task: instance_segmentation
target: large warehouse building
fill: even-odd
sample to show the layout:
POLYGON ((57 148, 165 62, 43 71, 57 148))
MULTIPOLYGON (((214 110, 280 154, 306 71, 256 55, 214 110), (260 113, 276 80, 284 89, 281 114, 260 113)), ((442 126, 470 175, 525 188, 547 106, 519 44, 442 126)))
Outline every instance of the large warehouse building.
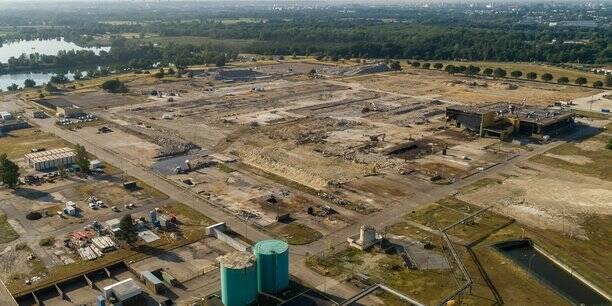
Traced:
POLYGON ((75 153, 72 149, 68 148, 62 148, 33 153, 25 154, 24 158, 27 163, 36 170, 41 171, 47 170, 56 169, 60 167, 67 167, 71 165, 76 162, 76 157, 75 153))
POLYGON ((459 126, 464 127, 479 134, 482 137, 487 136, 498 137, 504 139, 515 133, 519 133, 524 135, 537 137, 548 136, 558 136, 567 129, 574 126, 574 115, 572 112, 540 108, 510 103, 495 103, 490 105, 478 106, 454 105, 447 107, 446 114, 447 120, 453 121, 459 126))

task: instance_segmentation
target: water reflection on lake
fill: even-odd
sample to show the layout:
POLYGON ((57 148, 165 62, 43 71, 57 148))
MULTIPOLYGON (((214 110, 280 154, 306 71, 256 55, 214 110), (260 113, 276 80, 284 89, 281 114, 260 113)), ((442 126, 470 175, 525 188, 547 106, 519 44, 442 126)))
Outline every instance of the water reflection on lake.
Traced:
MULTIPOLYGON (((50 78, 57 73, 45 72, 39 72, 29 73, 20 73, 8 74, 0 75, 0 89, 6 91, 9 86, 16 83, 20 87, 24 87, 24 81, 27 79, 33 79, 36 83, 37 86, 49 82, 50 78)), ((67 73, 66 76, 71 80, 73 80, 74 73, 67 73)), ((81 74, 86 75, 86 73, 84 72, 81 74)))
MULTIPOLYGON (((47 55, 56 55, 59 51, 80 50, 89 50, 94 51, 97 55, 101 51, 109 51, 111 47, 91 48, 81 47, 72 42, 67 42, 62 38, 57 39, 39 40, 24 41, 26 40, 4 43, 0 48, 0 63, 7 64, 9 57, 18 57, 22 54, 32 54, 37 53, 47 55)), ((52 72, 16 72, 9 74, 0 74, 0 87, 4 92, 11 84, 16 84, 22 88, 26 79, 33 79, 37 85, 49 82, 50 78, 56 74, 52 72)), ((73 79, 73 73, 67 73, 66 75, 69 79, 73 79)))
POLYGON ((37 53, 47 55, 57 55, 59 51, 80 50, 89 50, 93 51, 97 54, 103 50, 108 52, 111 47, 91 48, 81 47, 72 42, 68 42, 60 38, 61 39, 38 40, 24 41, 26 40, 4 43, 0 48, 0 63, 7 64, 9 57, 18 57, 22 54, 32 54, 37 53))

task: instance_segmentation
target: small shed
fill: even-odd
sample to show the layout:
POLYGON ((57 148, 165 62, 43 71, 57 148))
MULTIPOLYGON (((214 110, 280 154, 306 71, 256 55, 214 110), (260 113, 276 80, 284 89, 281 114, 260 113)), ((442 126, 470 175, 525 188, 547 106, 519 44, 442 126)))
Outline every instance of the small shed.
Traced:
POLYGON ((142 271, 141 273, 141 277, 147 288, 156 294, 160 293, 163 289, 164 287, 163 282, 149 271, 142 271))
POLYGON ((124 303, 133 299, 135 299, 142 294, 142 289, 132 278, 128 278, 128 279, 121 281, 103 288, 105 298, 115 304, 120 303, 124 303))
POLYGON ((75 216, 76 214, 76 208, 72 207, 67 207, 64 209, 64 213, 68 214, 66 215, 75 216))
POLYGON ((136 181, 131 181, 123 183, 123 187, 126 189, 133 190, 137 188, 137 184, 136 181))
POLYGON ((105 222, 107 227, 114 233, 118 232, 120 230, 119 223, 120 225, 120 220, 117 218, 113 218, 115 219, 108 220, 105 222))
POLYGON ((90 161, 90 168, 91 170, 98 169, 102 167, 102 162, 99 160, 94 160, 90 161))

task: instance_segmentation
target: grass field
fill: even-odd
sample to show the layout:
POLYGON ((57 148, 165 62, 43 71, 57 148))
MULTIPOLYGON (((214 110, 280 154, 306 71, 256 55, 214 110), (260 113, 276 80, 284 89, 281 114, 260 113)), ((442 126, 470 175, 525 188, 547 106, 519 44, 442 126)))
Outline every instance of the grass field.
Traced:
MULTIPOLYGON (((490 246, 494 242, 506 239, 519 238, 522 233, 521 227, 513 224, 498 231, 496 230, 490 231, 495 234, 501 232, 507 232, 505 228, 513 228, 512 235, 503 236, 497 236, 493 239, 489 238, 473 247, 475 257, 471 256, 467 248, 457 245, 455 247, 474 283, 471 293, 463 295, 462 302, 468 305, 492 305, 495 297, 492 290, 486 282, 482 273, 492 280, 494 288, 499 292, 505 304, 510 305, 566 305, 565 300, 557 295, 498 252, 490 246), (479 270, 479 265, 483 270, 479 270)), ((432 243, 434 250, 440 251, 445 247, 439 235, 428 232, 404 222, 400 222, 388 228, 388 232, 395 235, 407 236, 420 241, 428 241, 432 243)), ((468 211, 463 203, 446 200, 445 206, 468 211)), ((403 305, 391 300, 384 300, 390 305, 403 305)), ((482 223, 489 223, 495 220, 486 221, 482 219, 482 223)))
POLYGON ((51 134, 43 132, 34 127, 30 128, 12 131, 6 135, 0 138, 0 153, 6 153, 9 159, 17 159, 22 158, 25 153, 30 153, 32 148, 44 148, 48 150, 51 149, 65 147, 72 147, 72 145, 59 138, 58 138, 51 134))
POLYGON ((8 223, 6 215, 0 215, 0 243, 6 243, 14 240, 18 238, 19 236, 16 231, 12 228, 10 224, 8 223))
POLYGON ((481 244, 483 248, 494 243, 510 240, 519 239, 526 237, 532 239, 534 243, 566 264, 572 267, 576 271, 609 292, 612 291, 612 283, 609 282, 609 271, 612 271, 612 255, 609 251, 609 247, 612 243, 612 216, 596 215, 586 216, 586 220, 583 224, 589 238, 585 240, 571 237, 556 231, 532 228, 518 224, 513 224, 493 234, 481 244))
MULTIPOLYGON (((305 264, 320 274, 338 278, 343 278, 355 273, 362 273, 368 275, 373 283, 383 283, 399 291, 427 304, 432 305, 454 289, 456 285, 450 270, 426 271, 412 270, 404 268, 403 260, 397 255, 388 255, 375 249, 365 252, 350 248, 328 256, 310 256, 305 264)), ((397 301, 389 296, 383 296, 386 305, 406 305, 393 303, 397 301)))
POLYGON ((573 112, 578 116, 585 117, 593 119, 598 119, 603 120, 612 118, 609 114, 607 114, 599 112, 583 110, 576 109, 572 109, 572 113, 573 112))
POLYGON ((170 205, 164 206, 164 209, 171 213, 175 215, 180 219, 182 219, 181 216, 188 219, 190 223, 185 225, 209 226, 215 223, 215 221, 206 216, 202 214, 196 210, 182 203, 175 203, 170 205))
MULTIPOLYGON (((480 208, 452 197, 448 197, 435 203, 431 204, 405 216, 406 220, 415 222, 436 229, 442 229, 478 211, 480 208)), ((491 212, 486 212, 473 219, 473 222, 465 224, 460 224, 451 229, 447 234, 469 241, 474 241, 487 235, 513 221, 510 219, 491 212)))
POLYGON ((285 225, 281 223, 275 223, 267 228, 272 234, 280 239, 285 240, 288 244, 295 245, 302 245, 311 243, 323 237, 321 233, 305 225, 295 222, 293 222, 285 225))
POLYGON ((561 168, 606 180, 612 181, 612 150, 606 149, 606 145, 611 137, 601 134, 582 141, 582 143, 566 143, 556 147, 542 154, 533 157, 529 160, 540 163, 556 168, 561 168), (571 162, 574 157, 588 158, 589 162, 571 162), (566 156, 569 159, 561 159, 566 156))

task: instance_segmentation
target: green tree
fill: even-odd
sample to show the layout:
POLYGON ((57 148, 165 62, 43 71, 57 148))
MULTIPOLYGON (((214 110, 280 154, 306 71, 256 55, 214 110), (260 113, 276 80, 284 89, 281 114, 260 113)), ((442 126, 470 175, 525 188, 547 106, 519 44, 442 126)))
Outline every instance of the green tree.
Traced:
POLYGON ((88 70, 87 73, 87 77, 90 78, 94 78, 98 76, 98 71, 94 70, 88 70))
POLYGON ((45 90, 48 92, 57 92, 58 90, 58 88, 51 83, 50 82, 46 84, 45 85, 45 90))
POLYGON ((215 61, 215 66, 220 67, 224 67, 226 63, 226 59, 224 55, 219 55, 215 61))
POLYGON ((596 88, 602 88, 604 84, 603 83, 602 81, 598 80, 594 82, 593 83, 593 87, 596 88))
POLYGON ((458 70, 456 66, 452 65, 451 66, 450 64, 445 67, 445 71, 446 71, 450 74, 454 74, 458 72, 458 70))
POLYGON ((529 72, 529 74, 528 72, 526 76, 527 78, 528 79, 533 80, 537 79, 537 75, 538 77, 537 73, 533 72, 529 72))
POLYGON ((138 236, 137 233, 132 216, 129 213, 121 218, 119 225, 119 230, 117 234, 117 238, 126 242, 131 245, 136 241, 138 236))
POLYGON ((561 84, 565 84, 569 83, 569 78, 564 76, 557 78, 557 83, 561 84))
POLYGON ((74 80, 82 80, 83 78, 83 73, 81 71, 77 70, 78 71, 75 71, 73 76, 74 80))
POLYGON ((58 74, 56 75, 55 75, 50 78, 50 82, 57 84, 64 84, 70 82, 70 80, 63 74, 58 74))
POLYGON ((470 75, 475 75, 479 73, 481 69, 479 69, 481 68, 476 66, 470 65, 466 68, 466 70, 465 72, 470 75))
POLYGON ((75 151, 76 163, 80 168, 81 172, 85 174, 89 174, 90 172, 90 162, 88 158, 88 154, 85 148, 81 145, 77 145, 75 151))
POLYGON ((493 75, 493 69, 491 68, 486 68, 483 70, 483 74, 487 76, 489 76, 493 75))
POLYGON ((9 187, 9 188, 13 188, 17 185, 19 176, 19 168, 17 164, 8 159, 7 155, 8 154, 4 153, 0 155, 0 181, 9 187))
POLYGON ((158 73, 155 74, 155 77, 158 78, 163 78, 165 76, 165 72, 163 68, 160 68, 158 73))
POLYGON ((494 71, 494 76, 497 77, 505 77, 507 74, 506 70, 505 70, 501 68, 496 68, 494 71))
POLYGON ((607 74, 605 80, 605 86, 608 87, 612 87, 612 74, 607 74))
POLYGON ((553 79, 553 75, 549 73, 545 73, 541 75, 541 79, 547 82, 551 81, 553 79))
POLYGON ((24 88, 32 88, 36 86, 36 82, 32 79, 26 79, 24 82, 24 88))
POLYGON ((582 85, 580 86, 587 84, 588 80, 584 77, 577 77, 579 78, 575 79, 574 83, 578 85, 582 85))
POLYGON ((390 69, 394 71, 398 71, 402 70, 401 66, 399 62, 400 61, 392 61, 389 66, 390 69))
POLYGON ((515 78, 519 78, 523 75, 522 71, 516 70, 515 70, 511 72, 510 75, 515 78))
POLYGON ((445 66, 441 63, 435 63, 433 66, 434 68, 439 70, 443 68, 445 66))
POLYGON ((125 92, 127 91, 127 86, 122 82, 117 79, 112 79, 114 80, 108 80, 104 82, 100 87, 104 90, 112 93, 125 92))
POLYGON ((15 91, 19 90, 19 86, 16 84, 14 83, 9 86, 7 88, 8 91, 15 91))

